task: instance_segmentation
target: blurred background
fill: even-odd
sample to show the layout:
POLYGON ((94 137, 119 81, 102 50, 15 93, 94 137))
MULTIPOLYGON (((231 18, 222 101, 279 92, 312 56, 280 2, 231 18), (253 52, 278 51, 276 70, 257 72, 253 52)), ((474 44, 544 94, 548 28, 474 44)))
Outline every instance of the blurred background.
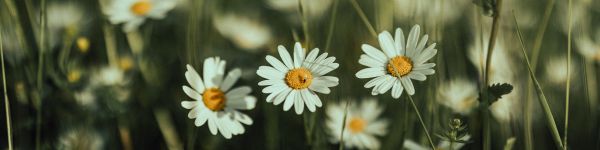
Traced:
MULTIPOLYGON (((462 149, 482 149, 482 120, 478 97, 482 82, 482 68, 492 25, 494 0, 326 0, 225 0, 149 0, 154 1, 170 1, 174 4, 162 17, 145 19, 130 31, 123 24, 110 21, 110 5, 120 0, 0 0, 0 30, 6 78, 5 86, 10 108, 12 137, 14 149, 336 149, 340 144, 330 142, 332 137, 325 125, 327 106, 345 101, 357 102, 365 98, 375 97, 384 110, 380 117, 389 120, 387 135, 378 137, 383 149, 402 149, 406 139, 428 147, 428 143, 416 116, 405 96, 396 101, 388 94, 373 96, 363 86, 367 81, 355 77, 355 72, 366 67, 358 64, 362 43, 379 47, 379 43, 368 29, 371 25, 376 33, 402 28, 406 34, 415 23, 421 25, 421 33, 430 35, 428 44, 437 43, 438 54, 429 61, 436 63, 436 73, 423 82, 415 82, 416 93, 413 97, 436 144, 444 140, 437 136, 447 132, 450 119, 459 118, 467 127, 466 131, 471 137, 462 149), (253 118, 254 124, 245 127, 247 132, 229 139, 210 134, 207 125, 197 127, 187 116, 188 111, 180 105, 181 101, 190 100, 180 88, 188 84, 184 75, 186 64, 192 64, 198 71, 206 57, 219 56, 227 61, 227 70, 237 67, 242 69, 243 75, 236 85, 251 85, 258 100, 255 109, 243 112, 253 118), (289 48, 297 41, 309 49, 318 48, 336 57, 340 67, 331 73, 340 79, 338 86, 333 88, 331 94, 319 96, 325 105, 315 112, 299 115, 264 101, 267 96, 256 83, 263 79, 256 75, 257 66, 266 65, 265 55, 277 55, 276 48, 278 44, 289 48)), ((509 83, 515 88, 489 107, 491 114, 491 149, 511 148, 516 149, 554 149, 554 143, 534 86, 531 81, 515 25, 516 18, 531 65, 546 97, 560 134, 564 135, 566 83, 570 79, 569 149, 600 149, 600 127, 598 98, 600 50, 600 0, 572 0, 572 15, 569 19, 568 1, 542 0, 503 0, 497 38, 490 71, 490 83, 509 83), (572 26, 572 50, 571 65, 567 71, 567 57, 569 22, 572 26)), ((8 149, 6 122, 0 125, 0 148, 8 149)), ((0 119, 7 121, 6 113, 2 110, 0 119)))

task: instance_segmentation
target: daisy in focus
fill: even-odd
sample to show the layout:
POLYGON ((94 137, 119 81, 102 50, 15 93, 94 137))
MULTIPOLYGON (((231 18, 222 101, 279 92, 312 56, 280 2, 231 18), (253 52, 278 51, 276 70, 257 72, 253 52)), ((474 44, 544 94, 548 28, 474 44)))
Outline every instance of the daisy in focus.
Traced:
POLYGON ((195 101, 185 101, 181 102, 182 107, 192 110, 188 114, 188 118, 195 119, 194 124, 197 126, 201 126, 208 122, 208 127, 211 133, 215 135, 220 132, 225 138, 229 139, 234 135, 242 134, 246 131, 241 124, 250 125, 254 122, 250 117, 238 110, 250 110, 254 108, 256 103, 256 98, 249 95, 252 89, 248 86, 232 87, 239 78, 241 74, 241 70, 237 68, 229 72, 225 75, 225 66, 226 62, 218 57, 211 57, 204 60, 203 69, 203 79, 191 65, 187 65, 187 70, 185 76, 190 86, 184 85, 182 90, 191 98, 195 101))
POLYGON ((422 81, 426 80, 426 75, 431 75, 435 73, 433 68, 436 64, 432 63, 425 63, 437 53, 437 49, 435 49, 435 43, 425 48, 428 39, 428 35, 424 35, 419 41, 420 33, 420 28, 418 24, 412 27, 406 42, 402 29, 398 28, 395 33, 395 38, 387 31, 380 33, 378 37, 381 50, 367 44, 362 44, 362 49, 365 54, 360 56, 359 63, 368 67, 357 72, 355 76, 361 79, 373 78, 363 86, 366 88, 373 88, 371 94, 376 95, 385 93, 392 88, 391 94, 393 98, 399 98, 405 89, 409 95, 414 95, 415 90, 411 79, 422 81))
POLYGON ((124 23, 123 30, 126 32, 130 32, 135 30, 148 18, 157 19, 161 19, 165 17, 167 12, 174 8, 178 2, 174 0, 103 0, 101 1, 103 13, 108 16, 109 21, 113 24, 119 24, 124 23))
POLYGON ((377 119, 383 110, 378 104, 375 99, 370 98, 364 100, 358 105, 351 104, 348 108, 345 123, 346 127, 343 128, 344 121, 345 107, 346 107, 345 103, 332 104, 328 106, 326 112, 328 118, 326 122, 326 125, 330 132, 329 132, 332 137, 331 141, 335 143, 339 143, 341 136, 342 129, 343 129, 344 143, 346 148, 371 149, 380 149, 380 143, 376 136, 384 136, 387 132, 388 121, 383 119, 377 119))
POLYGON ((466 80, 462 79, 452 79, 454 80, 447 81, 439 86, 438 89, 437 101, 447 107, 452 109, 452 111, 465 115, 469 114, 473 108, 479 105, 478 96, 478 90, 475 84, 466 80))
POLYGON ((258 83, 259 86, 266 86, 261 92, 269 94, 266 99, 267 102, 273 102, 275 106, 283 103, 283 110, 287 111, 294 105, 296 114, 302 114, 305 105, 310 112, 314 112, 317 107, 322 107, 322 102, 315 92, 326 94, 330 93, 330 87, 337 86, 339 79, 333 76, 326 76, 326 74, 337 68, 340 64, 334 63, 335 57, 328 57, 328 53, 318 54, 320 49, 316 48, 305 56, 305 49, 301 47, 300 43, 296 42, 294 46, 293 56, 290 56, 286 48, 280 45, 278 47, 278 51, 282 61, 270 55, 265 56, 271 66, 260 66, 256 74, 266 79, 258 83))

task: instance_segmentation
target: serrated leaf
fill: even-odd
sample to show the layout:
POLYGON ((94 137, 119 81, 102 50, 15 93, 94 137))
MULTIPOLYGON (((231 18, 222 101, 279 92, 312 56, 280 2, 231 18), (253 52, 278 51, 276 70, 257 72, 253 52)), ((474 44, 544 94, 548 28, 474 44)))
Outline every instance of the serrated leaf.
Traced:
POLYGON ((513 90, 513 86, 507 83, 495 83, 497 84, 492 84, 488 89, 489 92, 491 97, 491 102, 494 102, 501 98, 503 97, 501 96, 508 94, 513 90))

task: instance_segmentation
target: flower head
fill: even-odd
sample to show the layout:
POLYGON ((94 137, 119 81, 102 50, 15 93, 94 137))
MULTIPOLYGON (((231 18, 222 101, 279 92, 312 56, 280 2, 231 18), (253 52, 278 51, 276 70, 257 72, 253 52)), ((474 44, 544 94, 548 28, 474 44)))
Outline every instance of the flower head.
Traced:
POLYGON ((184 85, 183 90, 187 95, 196 101, 185 101, 181 102, 182 107, 192 110, 188 114, 189 119, 195 119, 195 126, 201 126, 207 122, 210 132, 215 136, 219 131, 227 140, 234 135, 243 134, 245 130, 242 124, 250 125, 254 122, 250 117, 238 110, 250 110, 254 108, 256 103, 256 98, 249 95, 252 89, 248 86, 232 87, 241 75, 241 70, 236 68, 225 75, 225 61, 217 57, 209 57, 204 62, 202 79, 196 70, 190 65, 186 65, 187 69, 185 76, 190 86, 184 85))
POLYGON ((431 75, 435 73, 433 68, 436 64, 432 63, 425 63, 436 54, 435 43, 425 48, 428 39, 428 35, 424 35, 419 41, 420 29, 419 25, 415 25, 411 30, 406 42, 402 29, 398 28, 395 33, 395 39, 389 32, 385 31, 379 34, 379 43, 382 50, 366 44, 362 44, 362 49, 365 54, 360 56, 359 63, 368 67, 356 73, 356 77, 363 79, 368 78, 374 78, 365 84, 364 88, 373 88, 371 95, 383 94, 392 88, 392 97, 399 98, 405 89, 409 95, 413 95, 415 90, 411 79, 422 81, 426 80, 426 75, 431 75))
POLYGON ((380 147, 380 143, 376 137, 377 136, 384 136, 387 132, 388 121, 381 119, 377 119, 382 112, 384 110, 378 105, 376 100, 372 98, 364 99, 359 105, 352 105, 348 106, 346 120, 344 121, 344 114, 346 114, 345 107, 345 103, 340 103, 328 105, 326 112, 328 118, 326 122, 326 125, 329 130, 329 134, 332 136, 331 141, 336 143, 340 141, 342 129, 344 133, 344 143, 346 147, 353 148, 355 147, 359 149, 377 149, 380 147), (344 122, 346 126, 343 127, 344 122))
POLYGON ((125 23, 122 29, 126 32, 134 31, 140 25, 144 22, 146 18, 161 19, 165 17, 167 12, 175 7, 177 1, 173 0, 104 0, 109 2, 104 3, 102 8, 104 14, 108 16, 109 20, 112 24, 116 24, 125 23))
POLYGON ((268 43, 271 39, 271 33, 270 28, 262 23, 256 20, 252 20, 251 18, 230 14, 227 15, 214 17, 214 25, 219 32, 225 37, 228 38, 235 44, 239 47, 250 51, 255 52, 268 43))
POLYGON ((273 66, 260 66, 256 74, 266 79, 258 83, 261 86, 267 86, 261 91, 264 93, 270 93, 266 99, 267 102, 273 102, 276 106, 285 101, 283 108, 286 111, 295 105, 295 113, 302 114, 305 104, 309 111, 314 112, 317 107, 322 107, 322 102, 315 92, 326 94, 331 93, 329 88, 338 85, 339 78, 332 76, 324 76, 338 67, 339 63, 334 63, 336 57, 327 57, 328 53, 318 54, 320 49, 316 48, 305 56, 304 50, 298 42, 294 44, 293 60, 286 48, 282 46, 278 46, 278 51, 283 63, 271 55, 266 56, 266 60, 273 66))
POLYGON ((463 79, 455 79, 443 83, 439 86, 438 91, 438 95, 437 100, 442 104, 450 108, 455 112, 462 114, 466 114, 470 113, 473 108, 479 104, 477 99, 478 95, 478 91, 476 85, 473 83, 463 79))

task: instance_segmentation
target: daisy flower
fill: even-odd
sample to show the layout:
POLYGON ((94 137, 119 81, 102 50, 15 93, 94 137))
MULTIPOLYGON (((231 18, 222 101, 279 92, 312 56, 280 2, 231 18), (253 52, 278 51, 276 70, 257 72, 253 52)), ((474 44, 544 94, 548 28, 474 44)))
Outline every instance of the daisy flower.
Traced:
POLYGON ((276 106, 284 102, 282 110, 287 111, 293 106, 295 106, 295 113, 302 114, 305 105, 310 112, 314 112, 317 107, 322 107, 322 102, 315 92, 326 94, 331 93, 329 88, 338 85, 339 78, 332 76, 324 76, 338 67, 339 63, 334 63, 335 57, 327 57, 328 53, 319 54, 319 49, 315 48, 306 56, 300 43, 295 42, 293 56, 288 53, 286 48, 280 45, 278 47, 278 51, 283 63, 271 55, 267 55, 266 60, 273 66, 260 66, 256 74, 266 79, 257 84, 261 86, 267 86, 261 91, 264 93, 270 93, 265 100, 268 102, 273 102, 276 106))
POLYGON ((426 75, 431 75, 435 73, 433 68, 436 64, 432 63, 424 63, 434 56, 438 52, 435 48, 435 43, 425 48, 428 39, 428 35, 424 35, 419 41, 420 32, 419 24, 412 27, 406 42, 402 29, 398 28, 395 33, 395 38, 387 31, 380 33, 378 37, 381 50, 367 44, 362 44, 362 49, 365 54, 360 56, 359 63, 368 67, 357 72, 355 76, 362 79, 373 78, 363 86, 366 88, 373 88, 371 95, 383 94, 392 88, 391 96, 395 98, 399 98, 404 90, 410 95, 414 95, 415 91, 411 78, 422 82, 426 79, 426 75))
MULTIPOLYGON (((311 17, 307 17, 312 19, 312 18, 316 19, 322 17, 325 12, 329 10, 329 9, 333 3, 333 0, 302 0, 303 10, 311 17)), ((286 13, 289 14, 297 15, 297 13, 299 6, 299 0, 267 0, 267 4, 272 8, 286 13)))
POLYGON ((567 58, 563 57, 554 56, 549 59, 545 65, 545 69, 546 75, 550 82, 556 85, 563 85, 566 81, 568 78, 568 73, 571 72, 571 78, 572 80, 575 75, 576 71, 576 67, 577 66, 572 63, 570 66, 568 72, 566 68, 568 67, 567 62, 568 64, 567 58))
POLYGON ((167 12, 175 7, 177 1, 173 0, 103 0, 108 2, 102 3, 103 13, 108 16, 109 21, 113 24, 125 23, 122 29, 126 32, 134 31, 140 25, 148 18, 156 19, 160 19, 164 18, 167 12))
POLYGON ((235 44, 239 47, 252 52, 258 52, 260 48, 266 45, 271 39, 271 31, 269 27, 264 24, 256 20, 254 20, 248 17, 240 16, 232 14, 226 14, 228 15, 218 16, 214 17, 214 25, 218 32, 225 37, 228 38, 235 44))
POLYGON ((465 115, 470 113, 472 109, 479 105, 478 99, 477 101, 478 95, 478 91, 477 86, 473 83, 463 79, 452 79, 454 80, 447 81, 439 86, 438 89, 437 101, 442 104, 450 108, 455 112, 465 115))
POLYGON ((326 122, 326 125, 332 136, 331 142, 337 143, 340 141, 341 137, 340 133, 342 132, 343 125, 345 121, 346 126, 343 131, 344 139, 344 146, 348 148, 369 149, 380 149, 380 143, 376 136, 384 136, 387 132, 388 121, 383 119, 377 119, 383 110, 378 104, 376 100, 372 98, 367 98, 360 103, 360 105, 355 105, 351 104, 348 107, 346 120, 344 121, 345 107, 345 103, 341 103, 328 105, 326 112, 328 118, 326 122))
MULTIPOLYGON (((450 149, 450 142, 446 141, 441 141, 436 147, 436 149, 444 150, 457 150, 461 149, 465 144, 463 143, 454 143, 454 146, 450 149)), ((421 145, 411 140, 405 140, 404 143, 404 148, 408 149, 409 150, 430 150, 430 147, 421 145)), ((470 135, 463 136, 465 137, 463 137, 459 139, 463 141, 467 141, 470 139, 470 135)))
POLYGON ((187 95, 196 101, 185 101, 181 102, 182 107, 192 110, 187 114, 190 119, 195 119, 195 126, 201 126, 207 122, 210 132, 215 136, 219 131, 225 138, 229 139, 234 135, 243 134, 245 130, 242 124, 251 125, 254 121, 248 116, 238 110, 250 110, 254 108, 256 103, 256 98, 249 95, 252 89, 248 86, 233 87, 234 83, 238 80, 241 74, 241 70, 237 68, 232 70, 225 77, 225 66, 226 62, 218 57, 211 57, 204 60, 203 78, 197 73, 191 65, 187 65, 187 70, 184 75, 191 87, 184 85, 183 90, 187 95))

